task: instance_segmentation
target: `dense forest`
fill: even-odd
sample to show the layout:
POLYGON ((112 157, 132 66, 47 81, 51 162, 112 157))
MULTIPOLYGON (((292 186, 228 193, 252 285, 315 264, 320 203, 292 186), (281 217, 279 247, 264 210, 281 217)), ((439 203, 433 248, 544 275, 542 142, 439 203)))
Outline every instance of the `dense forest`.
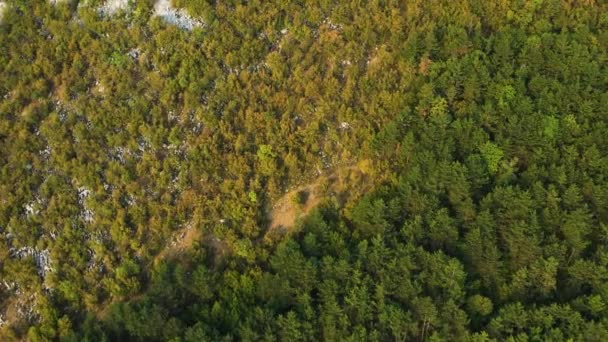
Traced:
POLYGON ((129 0, 0 0, 0 341, 65 341, 608 341, 608 4, 600 0, 303 0, 129 0))

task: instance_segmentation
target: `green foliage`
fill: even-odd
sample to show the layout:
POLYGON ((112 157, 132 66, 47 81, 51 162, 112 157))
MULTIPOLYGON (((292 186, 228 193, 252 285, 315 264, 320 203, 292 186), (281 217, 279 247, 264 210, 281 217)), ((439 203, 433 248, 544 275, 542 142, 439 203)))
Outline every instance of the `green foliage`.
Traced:
POLYGON ((125 55, 115 51, 116 52, 113 52, 109 59, 110 63, 111 64, 120 68, 123 68, 128 62, 128 56, 125 55))
POLYGON ((276 154, 272 151, 272 147, 268 145, 260 145, 258 149, 257 154, 258 158, 262 160, 263 161, 271 160, 275 158, 276 158, 276 154))
POLYGON ((115 280, 114 287, 112 292, 116 295, 125 296, 129 295, 133 295, 138 292, 140 284, 137 278, 140 272, 139 266, 132 260, 127 259, 122 262, 117 268, 115 272, 115 280))
POLYGON ((0 291, 0 340, 64 341, 230 341, 234 340, 431 341, 608 341, 608 156, 608 4, 600 1, 480 1, 243 1, 175 0, 181 20, 191 16, 203 23, 189 31, 154 14, 155 1, 133 1, 123 10, 110 14, 97 11, 104 1, 7 1, 0 19, 0 291), (299 222, 293 227, 271 226, 282 219, 299 222))
POLYGON ((258 199, 257 200, 257 195, 254 191, 250 191, 248 194, 249 199, 251 203, 257 203, 258 199))
POLYGON ((482 316, 486 316, 491 314, 493 310, 493 306, 492 301, 488 298, 477 294, 470 297, 467 301, 467 307, 472 313, 477 314, 482 316))
POLYGON ((489 173, 496 173, 498 170, 499 163, 504 156, 504 152, 495 144, 491 142, 487 142, 479 148, 480 152, 484 159, 486 163, 489 173))
POLYGON ((383 234, 388 227, 388 223, 386 219, 386 205, 382 199, 373 199, 369 197, 366 197, 357 204, 352 210, 352 214, 351 214, 353 225, 356 229, 355 231, 360 237, 367 238, 383 234))
POLYGON ((552 116, 548 116, 544 118, 544 122, 543 133, 546 137, 552 140, 556 138, 558 133, 559 125, 559 120, 552 116))

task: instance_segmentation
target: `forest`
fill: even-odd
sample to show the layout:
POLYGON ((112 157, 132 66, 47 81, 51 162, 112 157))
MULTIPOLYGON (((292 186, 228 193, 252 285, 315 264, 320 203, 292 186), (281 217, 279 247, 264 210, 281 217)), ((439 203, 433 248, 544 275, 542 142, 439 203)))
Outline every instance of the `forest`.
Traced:
POLYGON ((1 0, 0 5, 0 341, 519 341, 608 341, 608 2, 595 0, 1 0))

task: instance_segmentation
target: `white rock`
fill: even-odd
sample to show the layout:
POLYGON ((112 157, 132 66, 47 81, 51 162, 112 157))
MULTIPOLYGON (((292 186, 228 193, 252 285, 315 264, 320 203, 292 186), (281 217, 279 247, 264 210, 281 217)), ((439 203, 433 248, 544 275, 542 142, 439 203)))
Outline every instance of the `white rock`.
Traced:
POLYGON ((185 10, 181 9, 174 8, 172 5, 171 0, 159 0, 155 3, 154 10, 154 15, 158 16, 164 21, 169 24, 177 26, 182 29, 188 30, 192 30, 196 27, 200 27, 204 24, 200 21, 191 17, 185 10))
POLYGON ((39 210, 37 209, 35 209, 34 205, 31 203, 27 203, 24 208, 28 217, 35 215, 39 213, 39 210))
POLYGON ((39 275, 44 278, 48 272, 52 272, 50 253, 48 249, 42 250, 40 251, 34 248, 27 246, 18 249, 12 248, 8 250, 12 255, 12 256, 20 259, 24 259, 32 255, 35 261, 37 270, 39 275))
POLYGON ((87 198, 90 196, 91 192, 91 190, 85 187, 79 187, 78 190, 79 203, 82 205, 86 199, 87 198))
POLYGON ((67 119, 67 113, 65 111, 61 111, 58 116, 60 121, 60 122, 64 123, 67 119))
POLYGON ((40 209, 42 206, 42 201, 40 198, 36 198, 35 200, 31 202, 26 204, 24 207, 27 218, 28 217, 34 216, 39 214, 40 213, 40 209))
POLYGON ((50 156, 52 152, 52 148, 51 147, 47 145, 44 150, 42 150, 41 149, 40 154, 43 158, 48 159, 50 156))
POLYGON ((151 144, 145 139, 143 137, 139 137, 138 140, 138 149, 141 153, 145 152, 151 148, 151 144))
POLYGON ((90 196, 91 192, 91 190, 85 187, 80 187, 76 190, 78 190, 79 203, 82 207, 81 216, 86 223, 90 223, 94 221, 94 211, 87 207, 86 203, 86 199, 90 196))
POLYGON ((350 128, 350 124, 347 122, 341 122, 339 126, 339 129, 344 130, 348 129, 350 128))
POLYGON ((131 151, 127 148, 120 146, 113 148, 113 152, 111 156, 116 160, 118 160, 123 166, 126 162, 126 158, 131 155, 131 151))
POLYGON ((94 213, 93 211, 89 209, 85 209, 82 213, 82 217, 83 219, 86 223, 90 223, 94 221, 94 213))
POLYGON ((121 10, 125 10, 127 9, 129 4, 129 0, 108 0, 97 10, 103 15, 113 15, 120 11, 121 10))
POLYGON ((323 23, 327 25, 330 29, 335 30, 342 30, 342 25, 338 24, 334 24, 329 18, 325 18, 323 21, 323 23))
POLYGON ((134 60, 138 58, 141 52, 142 51, 138 48, 133 48, 135 49, 131 49, 127 54, 134 60))

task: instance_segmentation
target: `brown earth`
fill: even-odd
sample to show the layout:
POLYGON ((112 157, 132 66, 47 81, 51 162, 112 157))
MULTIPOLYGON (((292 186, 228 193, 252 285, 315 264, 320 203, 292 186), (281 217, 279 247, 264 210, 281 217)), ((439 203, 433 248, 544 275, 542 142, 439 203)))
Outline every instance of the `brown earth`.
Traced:
POLYGON ((193 226, 190 224, 174 232, 170 241, 166 246, 155 258, 154 263, 158 262, 165 259, 174 257, 192 247, 195 241, 200 241, 202 234, 200 230, 193 226))
POLYGON ((353 190, 351 185, 356 184, 360 187, 359 191, 364 191, 367 187, 366 175, 369 161, 364 161, 354 165, 350 164, 345 166, 339 167, 328 173, 320 176, 310 183, 299 186, 288 192, 276 202, 268 211, 269 227, 264 238, 266 240, 274 240, 271 236, 283 235, 289 232, 296 224, 298 219, 307 215, 315 208, 324 201, 334 197, 342 206, 347 199, 358 195, 353 190), (303 193, 303 201, 298 202, 297 198, 299 193, 303 193))

